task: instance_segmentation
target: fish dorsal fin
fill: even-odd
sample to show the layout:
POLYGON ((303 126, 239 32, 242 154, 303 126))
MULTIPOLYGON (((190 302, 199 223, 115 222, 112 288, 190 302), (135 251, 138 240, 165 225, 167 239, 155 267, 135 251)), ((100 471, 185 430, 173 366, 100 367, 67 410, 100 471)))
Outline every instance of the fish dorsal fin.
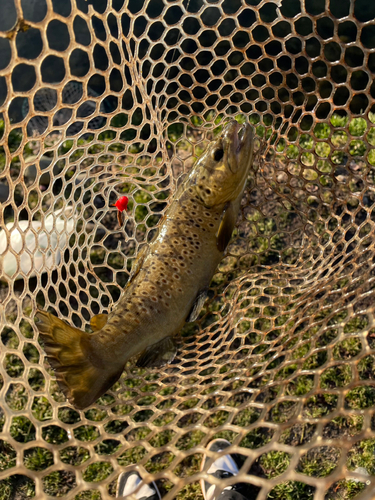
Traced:
POLYGON ((148 347, 145 350, 140 356, 137 361, 136 365, 139 367, 161 367, 173 360, 175 356, 177 351, 177 347, 174 341, 171 337, 168 337, 148 347))
POLYGON ((186 320, 186 322, 194 322, 197 318, 200 312, 207 297, 208 293, 208 289, 206 288, 199 292, 197 296, 190 312, 186 320))
POLYGON ((224 209, 218 231, 216 235, 217 241, 217 247, 220 252, 224 252, 231 238, 232 233, 235 226, 237 215, 234 210, 233 203, 229 203, 224 209))
POLYGON ((102 329, 106 324, 108 319, 108 315, 106 314, 98 314, 94 316, 93 316, 90 321, 90 325, 92 329, 92 330, 97 331, 102 329))

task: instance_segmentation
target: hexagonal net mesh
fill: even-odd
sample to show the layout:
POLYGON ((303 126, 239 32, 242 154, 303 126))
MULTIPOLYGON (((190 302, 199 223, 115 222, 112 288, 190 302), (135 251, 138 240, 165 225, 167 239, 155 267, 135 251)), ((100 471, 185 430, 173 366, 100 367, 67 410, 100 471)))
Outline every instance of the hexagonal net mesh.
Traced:
POLYGON ((247 483, 249 499, 304 499, 373 498, 375 467, 375 332, 374 317, 375 119, 373 75, 375 71, 375 13, 371 2, 343 0, 177 0, 60 0, 5 0, 0 7, 0 164, 1 394, 0 498, 55 497, 85 499, 114 498, 118 475, 130 465, 137 466, 148 481, 155 478, 164 499, 202 499, 199 480, 208 474, 200 469, 206 445, 217 436, 227 439, 243 464, 237 477, 221 481, 223 487, 238 481, 247 483), (197 321, 183 329, 175 362, 160 369, 139 369, 130 361, 120 380, 88 410, 79 412, 66 403, 39 343, 34 317, 37 308, 48 310, 84 330, 93 315, 110 310, 119 299, 139 249, 150 240, 174 194, 178 182, 229 118, 252 123, 258 138, 256 182, 248 185, 231 243, 211 283, 209 297, 197 321), (119 229, 112 203, 122 194, 129 196, 129 207, 124 226, 119 229))

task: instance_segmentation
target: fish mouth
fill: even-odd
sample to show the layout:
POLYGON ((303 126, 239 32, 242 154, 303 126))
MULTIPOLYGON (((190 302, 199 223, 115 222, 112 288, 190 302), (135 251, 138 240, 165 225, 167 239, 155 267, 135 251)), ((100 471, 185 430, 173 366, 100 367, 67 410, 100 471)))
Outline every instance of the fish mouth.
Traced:
POLYGON ((242 153, 247 151, 251 147, 252 137, 252 131, 251 126, 247 123, 241 126, 237 121, 234 120, 229 122, 224 133, 224 145, 226 142, 227 156, 227 164, 232 173, 236 173, 240 167, 242 153))
POLYGON ((248 141, 248 137, 251 132, 251 128, 249 124, 246 123, 238 129, 237 134, 237 145, 236 152, 238 155, 244 146, 248 141))
POLYGON ((238 141, 237 153, 238 152, 239 152, 243 145, 244 139, 246 134, 246 130, 247 130, 245 125, 243 125, 239 130, 237 135, 238 141))

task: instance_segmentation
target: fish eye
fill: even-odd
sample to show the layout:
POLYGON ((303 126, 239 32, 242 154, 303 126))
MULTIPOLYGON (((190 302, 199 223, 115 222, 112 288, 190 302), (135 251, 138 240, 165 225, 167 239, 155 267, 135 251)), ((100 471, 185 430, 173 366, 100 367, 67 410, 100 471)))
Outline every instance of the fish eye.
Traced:
POLYGON ((215 161, 219 161, 223 158, 224 154, 224 153, 223 149, 216 149, 212 154, 212 156, 215 161))

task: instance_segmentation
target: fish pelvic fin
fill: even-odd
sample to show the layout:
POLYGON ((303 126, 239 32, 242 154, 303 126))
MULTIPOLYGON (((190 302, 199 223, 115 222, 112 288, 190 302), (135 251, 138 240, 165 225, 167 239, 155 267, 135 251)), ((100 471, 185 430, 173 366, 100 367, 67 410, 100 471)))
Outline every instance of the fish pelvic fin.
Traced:
POLYGON ((102 395, 118 380, 122 373, 123 365, 119 370, 117 366, 105 366, 100 361, 100 354, 91 341, 92 335, 69 325, 52 314, 39 310, 35 316, 40 320, 37 324, 48 360, 55 372, 57 381, 62 391, 70 403, 77 409, 84 409, 93 403, 102 395))
POLYGON ((172 362, 176 355, 177 351, 177 347, 175 341, 170 337, 168 337, 146 348, 144 352, 140 356, 137 361, 136 365, 139 367, 161 367, 168 363, 172 362))

